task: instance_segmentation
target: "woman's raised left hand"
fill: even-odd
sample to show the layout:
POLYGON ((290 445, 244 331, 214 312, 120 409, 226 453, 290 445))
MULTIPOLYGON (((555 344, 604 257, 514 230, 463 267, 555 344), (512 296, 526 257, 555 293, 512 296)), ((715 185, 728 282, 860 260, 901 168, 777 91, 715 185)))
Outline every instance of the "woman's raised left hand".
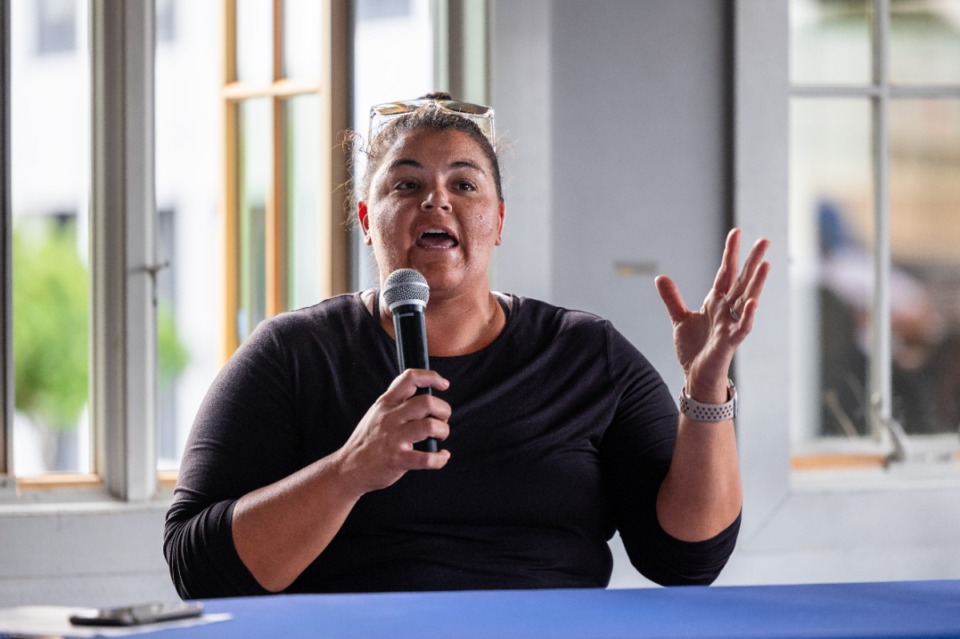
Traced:
POLYGON ((674 281, 663 274, 656 279, 656 285, 673 325, 673 337, 677 356, 685 375, 686 391, 692 397, 704 403, 722 403, 726 401, 728 372, 736 349, 750 332, 770 265, 763 259, 770 242, 765 239, 758 239, 751 249, 742 269, 738 274, 738 261, 741 231, 735 227, 728 234, 721 262, 712 287, 698 311, 691 311, 686 305, 674 281))

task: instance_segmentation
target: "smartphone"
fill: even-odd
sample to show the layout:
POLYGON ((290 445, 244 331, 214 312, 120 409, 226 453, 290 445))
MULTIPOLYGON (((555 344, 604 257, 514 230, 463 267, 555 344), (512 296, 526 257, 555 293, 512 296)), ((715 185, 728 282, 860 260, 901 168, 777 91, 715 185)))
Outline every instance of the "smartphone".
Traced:
POLYGON ((200 603, 180 602, 170 602, 168 603, 150 603, 124 607, 104 608, 95 608, 75 613, 68 618, 73 625, 95 626, 132 626, 201 616, 204 607, 200 603))

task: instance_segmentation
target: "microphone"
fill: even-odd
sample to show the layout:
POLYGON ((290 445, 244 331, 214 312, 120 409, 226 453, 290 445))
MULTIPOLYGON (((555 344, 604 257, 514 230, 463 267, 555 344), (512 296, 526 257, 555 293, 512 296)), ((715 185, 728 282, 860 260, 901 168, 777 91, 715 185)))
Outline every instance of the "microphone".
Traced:
MULTIPOLYGON (((389 275, 385 282, 382 293, 385 301, 392 315, 396 339, 398 363, 401 371, 409 368, 429 369, 429 361, 424 313, 429 297, 429 286, 423 275, 414 269, 403 268, 395 271, 389 275)), ((430 437, 413 445, 416 450, 427 452, 438 452, 437 439, 430 437)), ((419 388, 415 394, 432 394, 432 388, 419 388)))

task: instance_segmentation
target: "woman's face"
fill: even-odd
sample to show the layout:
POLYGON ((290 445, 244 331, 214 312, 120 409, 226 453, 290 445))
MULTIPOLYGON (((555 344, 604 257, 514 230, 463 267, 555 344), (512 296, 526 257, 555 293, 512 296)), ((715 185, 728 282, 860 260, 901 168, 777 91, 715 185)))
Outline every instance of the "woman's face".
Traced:
POLYGON ((504 208, 498 197, 490 163, 480 146, 464 132, 419 130, 402 135, 386 154, 370 181, 367 200, 358 204, 358 215, 366 244, 372 245, 382 279, 398 268, 414 268, 425 276, 430 286, 432 300, 438 295, 447 297, 487 288, 487 271, 494 246, 500 245, 504 208))

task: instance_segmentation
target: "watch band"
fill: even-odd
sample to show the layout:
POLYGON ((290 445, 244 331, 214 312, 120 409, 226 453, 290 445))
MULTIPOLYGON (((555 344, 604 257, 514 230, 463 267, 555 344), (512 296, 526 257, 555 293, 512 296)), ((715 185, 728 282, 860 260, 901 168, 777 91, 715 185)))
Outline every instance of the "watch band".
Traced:
POLYGON ((694 421, 711 422, 717 422, 735 419, 738 412, 737 392, 732 380, 728 380, 728 402, 721 404, 708 404, 702 403, 688 396, 684 387, 679 398, 679 405, 681 414, 694 421))

